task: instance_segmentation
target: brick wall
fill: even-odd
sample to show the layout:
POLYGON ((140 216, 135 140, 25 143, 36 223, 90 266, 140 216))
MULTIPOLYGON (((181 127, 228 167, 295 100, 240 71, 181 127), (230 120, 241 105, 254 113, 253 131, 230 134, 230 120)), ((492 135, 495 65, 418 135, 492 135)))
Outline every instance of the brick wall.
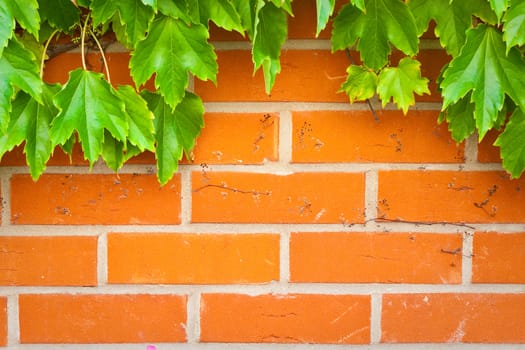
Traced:
MULTIPOLYGON (((472 348, 459 343, 477 343, 474 348, 511 348, 513 343, 525 343, 525 179, 510 180, 501 169, 491 134, 479 147, 473 138, 457 146, 451 139, 445 125, 435 124, 440 107, 438 94, 422 97, 406 117, 389 106, 377 113, 381 121, 377 124, 365 104, 348 104, 345 95, 336 93, 345 76, 347 58, 341 53, 331 54, 327 31, 314 41, 314 0, 295 4, 296 17, 290 21, 290 37, 282 54, 282 70, 271 96, 266 96, 260 71, 253 78, 249 47, 241 37, 216 30, 213 36, 219 59, 218 87, 195 80, 193 88, 206 102, 205 128, 197 143, 193 161, 186 160, 172 180, 160 189, 154 174, 154 155, 147 154, 134 159, 117 175, 99 164, 91 172, 78 151, 70 160, 58 150, 38 183, 31 181, 20 148, 5 156, 0 167, 3 207, 0 230, 0 346, 26 348, 23 344, 37 344, 38 349, 56 349, 56 343, 65 343, 64 349, 145 349, 147 344, 156 344, 159 349, 227 348, 247 349, 295 348, 289 343, 313 343, 312 348, 340 349, 336 344, 352 344, 359 348, 390 348, 389 343, 413 343, 402 348, 441 347, 443 343, 456 343, 458 349, 472 348)), ((447 57, 430 38, 419 55, 424 75, 434 80, 447 57)), ((65 82, 68 70, 81 64, 76 52, 60 55, 47 64, 46 79, 65 82)), ((127 53, 114 46, 109 55, 113 80, 130 83, 127 53)), ((89 57, 93 68, 101 65, 94 53, 89 57)))

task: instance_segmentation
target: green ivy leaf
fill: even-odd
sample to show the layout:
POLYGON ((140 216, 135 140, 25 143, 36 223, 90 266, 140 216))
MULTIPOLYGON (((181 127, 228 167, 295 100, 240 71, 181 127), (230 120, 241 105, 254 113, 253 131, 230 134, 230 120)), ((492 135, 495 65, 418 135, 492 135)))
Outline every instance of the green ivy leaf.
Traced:
POLYGON ((439 122, 446 120, 448 124, 448 129, 451 133, 453 139, 457 142, 461 142, 474 133, 476 126, 474 115, 474 106, 470 100, 470 95, 467 95, 456 103, 451 105, 445 110, 440 113, 439 122))
POLYGON ((241 21, 241 19, 235 8, 231 2, 227 0, 199 0, 199 4, 200 22, 207 26, 208 21, 211 20, 218 26, 223 28, 229 31, 234 30, 242 34, 244 31, 241 21))
POLYGON ((70 73, 69 80, 59 93, 55 96, 54 101, 60 112, 52 122, 51 135, 54 144, 63 144, 77 131, 85 157, 92 165, 98 158, 101 152, 104 136, 104 130, 108 130, 118 140, 125 141, 128 133, 124 104, 116 94, 111 86, 104 78, 103 74, 77 69, 70 73))
POLYGON ((428 78, 421 78, 420 62, 410 58, 406 57, 399 61, 398 67, 394 67, 384 68, 379 75, 379 79, 377 89, 378 94, 382 101, 383 106, 387 104, 391 98, 406 115, 409 107, 415 103, 414 93, 421 95, 425 93, 430 94, 428 87, 428 78))
POLYGON ((231 1, 240 17, 243 27, 247 32, 252 41, 255 35, 256 31, 256 25, 259 12, 264 5, 265 4, 264 0, 231 0, 231 1))
POLYGON ((511 173, 512 177, 517 178, 521 176, 525 169, 525 143, 522 136, 525 135, 525 113, 518 108, 516 108, 505 128, 504 132, 500 134, 494 144, 495 145, 500 147, 500 152, 504 168, 511 173))
POLYGON ((317 37, 321 31, 325 28, 328 22, 330 17, 333 13, 335 8, 335 0, 316 0, 317 27, 316 32, 317 37))
POLYGON ((175 2, 171 0, 158 0, 158 8, 160 12, 165 15, 176 19, 180 19, 184 21, 188 24, 192 22, 192 18, 189 16, 186 2, 184 0, 180 2, 175 2))
POLYGON ((216 75, 218 70, 215 53, 212 46, 207 42, 208 32, 202 24, 193 24, 189 26, 181 20, 162 16, 152 23, 149 35, 137 45, 130 61, 131 73, 136 85, 140 86, 156 73, 155 85, 170 106, 174 109, 183 98, 189 82, 188 72, 192 73, 202 80, 211 80, 216 83, 216 75))
POLYGON ((441 45, 446 48, 447 52, 454 56, 458 55, 466 39, 466 30, 472 26, 472 13, 471 2, 467 1, 433 0, 431 1, 425 0, 409 0, 408 5, 414 16, 418 30, 418 35, 423 34, 427 29, 431 19, 435 20, 436 24, 435 31, 436 36, 439 37, 441 45))
MULTIPOLYGON (((0 6, 0 57, 2 54, 4 49, 8 44, 9 40, 10 40, 14 33, 15 25, 15 20, 12 14, 7 6, 0 6)), ((8 1, 10 0, 5 0, 8 1)))
POLYGON ((157 0, 142 0, 143 4, 144 4, 153 8, 153 9, 156 13, 158 8, 157 5, 157 0))
POLYGON ((57 28, 65 32, 69 32, 71 28, 79 22, 80 18, 80 9, 74 5, 71 0, 39 0, 39 8, 42 21, 46 20, 55 28, 57 28))
POLYGON ((385 65, 391 52, 390 43, 407 55, 415 55, 418 50, 419 41, 414 17, 405 3, 399 0, 365 0, 366 14, 358 8, 349 4, 345 5, 334 20, 332 35, 332 51, 343 50, 354 45, 358 41, 357 47, 360 52, 363 63, 367 66, 377 70, 385 65))
POLYGON ((127 114, 127 123, 129 126, 129 130, 128 141, 137 147, 141 152, 147 149, 147 150, 154 151, 155 147, 154 145, 155 141, 154 130, 155 130, 153 121, 154 117, 153 113, 149 110, 148 106, 145 100, 139 95, 135 91, 131 86, 127 85, 120 86, 116 92, 121 101, 123 101, 125 106, 125 110, 127 114))
POLYGON ((511 3, 511 4, 503 18, 504 25, 503 26, 503 38, 506 43, 507 47, 507 54, 509 49, 514 46, 520 46, 525 44, 525 1, 521 1, 517 2, 515 1, 511 3))
POLYGON ((377 88, 378 81, 378 77, 375 72, 372 71, 362 66, 352 65, 347 68, 347 80, 343 83, 339 92, 345 91, 349 98, 351 103, 368 99, 374 96, 377 88))
POLYGON ((513 47, 506 56, 506 48, 501 33, 494 28, 479 24, 477 27, 468 31, 466 42, 460 54, 452 60, 443 74, 443 79, 441 83, 442 93, 444 100, 443 109, 459 100, 471 91, 473 101, 475 105, 474 115, 476 120, 480 141, 489 129, 491 129, 498 118, 498 113, 503 107, 506 94, 525 111, 525 77, 523 73, 525 69, 525 62, 520 52, 513 47))
POLYGON ((98 0, 94 0, 91 4, 92 13, 94 24, 98 25, 107 21, 113 17, 118 12, 121 24, 125 26, 125 31, 130 44, 133 47, 141 40, 145 37, 151 23, 155 15, 154 9, 150 6, 146 5, 140 0, 122 0, 116 1, 98 0))
POLYGON ((262 66, 264 75, 266 93, 269 94, 275 82, 276 75, 280 72, 281 68, 280 61, 281 46, 286 41, 287 33, 287 17, 286 12, 278 8, 271 3, 267 3, 260 10, 256 22, 256 31, 253 39, 252 54, 254 65, 254 73, 262 66))
POLYGON ((104 140, 101 155, 107 166, 114 171, 118 171, 124 164, 128 160, 134 156, 139 155, 142 151, 128 142, 123 142, 116 139, 105 129, 104 136, 104 140))
POLYGON ((270 0, 273 4, 275 7, 284 9, 289 15, 293 16, 292 5, 292 0, 270 0))
POLYGON ((15 36, 10 40, 8 45, 0 58, 0 132, 5 132, 9 122, 9 116, 11 109, 11 102, 15 93, 15 89, 20 89, 28 93, 39 102, 41 102, 42 84, 39 74, 39 68, 35 61, 35 58, 31 51, 24 48, 19 42, 15 36))
POLYGON ((38 38, 40 25, 40 18, 38 10, 38 4, 37 0, 7 0, 3 1, 5 8, 9 14, 8 18, 15 18, 22 28, 26 30, 37 38, 38 38))
POLYGON ((498 20, 502 17, 503 12, 506 11, 507 8, 509 4, 508 5, 508 0, 489 0, 490 5, 493 11, 496 13, 498 20))
POLYGON ((184 152, 189 155, 195 144, 195 139, 199 134, 204 125, 203 115, 204 113, 204 107, 201 100, 197 95, 187 92, 182 100, 174 110, 168 105, 163 97, 156 93, 144 91, 143 96, 148 103, 148 105, 155 115, 156 155, 158 170, 157 176, 162 186, 166 184, 177 170, 179 161, 181 160, 184 152))

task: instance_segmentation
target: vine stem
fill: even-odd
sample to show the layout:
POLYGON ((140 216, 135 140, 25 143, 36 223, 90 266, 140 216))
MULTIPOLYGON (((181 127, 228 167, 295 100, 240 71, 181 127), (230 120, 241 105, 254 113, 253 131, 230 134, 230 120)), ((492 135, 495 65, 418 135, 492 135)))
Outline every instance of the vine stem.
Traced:
POLYGON ((81 47, 82 65, 84 70, 87 70, 87 68, 85 56, 85 36, 89 20, 90 16, 90 14, 88 13, 83 26, 81 34, 81 47))
POLYGON ((46 42, 44 47, 41 59, 40 66, 40 77, 42 80, 44 73, 44 64, 47 52, 47 51, 52 40, 58 31, 58 29, 54 30, 46 42))
POLYGON ((94 40, 101 54, 105 69, 107 77, 107 81, 111 84, 111 80, 109 68, 107 59, 106 58, 104 50, 100 42, 94 33, 90 29, 90 34, 94 40))

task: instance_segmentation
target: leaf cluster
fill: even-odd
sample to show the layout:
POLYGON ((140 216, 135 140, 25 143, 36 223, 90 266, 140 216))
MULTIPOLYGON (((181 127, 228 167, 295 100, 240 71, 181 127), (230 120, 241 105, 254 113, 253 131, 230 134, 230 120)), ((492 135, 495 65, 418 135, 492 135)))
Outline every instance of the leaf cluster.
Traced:
MULTIPOLYGON (((254 72, 262 68, 267 94, 271 90, 281 69, 280 58, 281 48, 287 37, 287 19, 293 15, 292 0, 0 0, 0 156, 22 143, 32 177, 36 179, 42 174, 54 149, 60 147, 69 153, 76 142, 80 143, 84 155, 91 165, 101 158, 114 170, 118 170, 130 158, 145 151, 156 152, 159 183, 164 184, 173 176, 184 153, 189 156, 203 125, 204 107, 200 97, 188 91, 191 77, 216 83, 218 69, 215 49, 209 41, 210 23, 229 31, 236 31, 250 40, 254 72), (80 46, 84 66, 70 72, 68 81, 63 85, 46 83, 42 79, 50 43, 64 33, 80 46), (106 32, 113 32, 119 43, 131 51, 130 72, 134 84, 117 86, 111 83, 111 75, 100 39, 106 32), (105 63, 104 73, 91 71, 85 62, 84 50, 89 41, 99 48, 105 63), (154 86, 151 92, 144 86, 154 86)), ((346 0, 316 0, 318 34, 333 20, 332 51, 353 49, 359 53, 359 64, 349 63, 347 77, 340 90, 348 95, 350 102, 367 100, 377 95, 384 105, 391 101, 406 113, 415 102, 415 95, 428 94, 429 80, 422 76, 418 58, 423 34, 431 28, 452 60, 443 68, 437 84, 444 100, 440 121, 446 121, 454 139, 459 142, 477 131, 480 141, 490 129, 504 129, 495 144, 500 147, 504 167, 516 178, 525 170, 525 141, 522 136, 525 129, 525 0, 346 0), (393 51, 404 56, 392 64, 393 51)))

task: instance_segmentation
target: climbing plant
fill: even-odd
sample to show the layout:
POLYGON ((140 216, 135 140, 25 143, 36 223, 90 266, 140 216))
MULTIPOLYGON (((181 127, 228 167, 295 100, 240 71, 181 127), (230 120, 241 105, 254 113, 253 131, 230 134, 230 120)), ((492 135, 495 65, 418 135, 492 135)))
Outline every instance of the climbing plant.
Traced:
MULTIPOLYGON (((280 50, 287 37, 287 19, 294 14, 291 0, 0 0, 0 156, 22 143, 32 178, 36 179, 41 175, 54 149, 60 147, 69 154, 76 142, 80 143, 84 156, 92 166, 100 157, 116 171, 130 158, 145 151, 155 151, 160 184, 165 184, 173 175, 183 154, 190 152, 203 125, 204 108, 200 97, 188 91, 190 75, 198 79, 216 81, 218 66, 214 47, 209 41, 210 22, 226 30, 239 32, 250 40, 254 72, 262 68, 267 94, 271 91, 280 70, 280 50), (50 58, 50 46, 64 36, 82 51, 82 67, 69 72, 69 79, 64 85, 47 83, 42 80, 46 61, 50 58), (132 53, 129 65, 134 85, 113 86, 101 39, 109 32, 132 53), (103 74, 90 70, 84 55, 88 46, 95 46, 102 55, 105 68, 103 74), (155 90, 149 91, 144 85, 151 79, 155 90)), ((421 38, 433 20, 435 35, 452 60, 442 68, 438 84, 443 100, 439 122, 447 122, 453 138, 459 142, 476 132, 481 140, 490 129, 504 129, 495 143, 500 149, 504 168, 517 178, 525 169, 525 0, 350 0, 345 3, 332 0, 317 0, 317 34, 333 19, 332 51, 354 49, 360 54, 359 64, 349 63, 346 80, 341 87, 351 102, 367 100, 376 95, 385 104, 392 101, 405 112, 415 103, 414 95, 428 93, 428 79, 422 76, 417 58, 421 38), (393 66, 390 59, 393 49, 405 55, 393 66)))

